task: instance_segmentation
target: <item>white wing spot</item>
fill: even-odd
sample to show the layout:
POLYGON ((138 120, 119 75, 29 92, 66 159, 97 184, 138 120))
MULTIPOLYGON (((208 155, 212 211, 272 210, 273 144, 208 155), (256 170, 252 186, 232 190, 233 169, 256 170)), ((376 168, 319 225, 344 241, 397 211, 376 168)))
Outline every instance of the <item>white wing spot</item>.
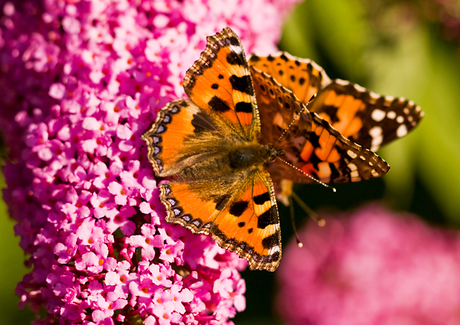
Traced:
POLYGON ((400 116, 397 117, 396 120, 397 123, 402 124, 404 121, 404 117, 400 115, 400 116))
POLYGON ((352 163, 351 163, 347 165, 351 172, 350 174, 352 178, 360 178, 359 172, 356 165, 352 163))
POLYGON ((387 117, 390 119, 394 119, 396 117, 396 113, 393 111, 391 111, 387 113, 387 117))
POLYGON ((357 84, 354 84, 354 87, 357 91, 362 92, 366 92, 367 90, 363 87, 357 84))
POLYGON ((347 152, 348 156, 352 158, 353 159, 355 159, 357 156, 357 154, 351 150, 348 150, 347 152))
POLYGON ((239 46, 231 45, 229 46, 232 51, 238 54, 241 54, 242 52, 242 48, 239 46))
POLYGON ((379 99, 379 98, 382 96, 378 94, 371 91, 372 92, 369 92, 370 97, 375 100, 379 99))
POLYGON ((377 126, 376 126, 369 130, 369 131, 370 136, 372 137, 371 150, 374 151, 379 147, 383 140, 382 128, 377 126))
POLYGON ((406 135, 408 133, 406 125, 403 124, 399 126, 396 132, 396 133, 398 137, 402 137, 406 135))
MULTIPOLYGON (((367 158, 363 156, 361 154, 359 158, 363 161, 367 160, 365 159, 367 158)), ((370 162, 370 164, 371 164, 371 163, 370 162)))
POLYGON ((371 114, 372 119, 377 122, 378 122, 382 121, 385 117, 385 112, 379 109, 375 109, 371 114))
POLYGON ((395 97, 391 96, 385 96, 385 100, 391 103, 392 102, 394 101, 395 97))
POLYGON ((381 176, 379 175, 381 174, 377 173, 375 169, 372 169, 371 172, 372 176, 377 177, 381 176))
POLYGON ((347 81, 340 79, 335 79, 334 82, 340 85, 345 86, 349 85, 350 83, 347 81))
POLYGON ((277 252, 280 252, 280 247, 278 246, 273 246, 273 247, 269 249, 268 254, 271 255, 272 255, 277 252))

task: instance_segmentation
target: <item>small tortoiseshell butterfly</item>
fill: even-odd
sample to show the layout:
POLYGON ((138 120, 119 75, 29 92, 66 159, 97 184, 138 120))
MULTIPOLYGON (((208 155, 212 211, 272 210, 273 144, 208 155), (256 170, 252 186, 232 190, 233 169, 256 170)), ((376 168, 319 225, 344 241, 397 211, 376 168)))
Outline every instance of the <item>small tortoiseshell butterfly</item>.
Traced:
POLYGON ((265 57, 253 56, 247 61, 239 37, 229 28, 225 28, 222 32, 207 38, 207 46, 200 58, 187 72, 184 81, 184 89, 189 98, 172 101, 159 112, 156 122, 143 136, 148 145, 148 155, 157 176, 167 178, 160 186, 161 194, 160 198, 167 210, 166 221, 180 224, 195 233, 211 235, 219 245, 248 260, 250 269, 277 270, 281 257, 281 235, 275 191, 272 179, 279 185, 285 180, 297 182, 314 182, 311 177, 322 182, 352 182, 379 177, 388 172, 389 168, 386 162, 371 151, 396 138, 403 136, 417 125, 423 115, 419 107, 407 100, 380 96, 346 81, 329 79, 322 68, 312 61, 294 58, 286 53, 265 57), (317 98, 306 104, 315 93, 317 98))

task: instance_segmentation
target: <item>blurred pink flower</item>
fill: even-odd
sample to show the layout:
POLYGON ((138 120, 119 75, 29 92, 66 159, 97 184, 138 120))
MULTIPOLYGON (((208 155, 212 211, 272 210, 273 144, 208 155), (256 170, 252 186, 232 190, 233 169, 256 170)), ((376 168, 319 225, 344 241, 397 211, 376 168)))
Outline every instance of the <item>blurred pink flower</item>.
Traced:
POLYGON ((323 216, 327 222, 323 229, 311 222, 299 235, 304 247, 299 249, 295 243, 291 243, 287 248, 278 273, 279 291, 276 304, 280 316, 289 324, 344 325, 421 325, 451 325, 460 323, 460 237, 457 233, 430 227, 412 215, 392 212, 377 204, 371 204, 351 213, 343 213, 336 218, 332 216, 323 216))
POLYGON ((236 313, 245 309, 245 285, 238 271, 245 268, 246 262, 216 245, 210 237, 194 235, 183 227, 165 223, 163 207, 151 165, 146 159, 146 145, 140 137, 155 119, 157 112, 168 102, 185 95, 181 83, 186 71, 199 56, 206 44, 205 38, 230 25, 240 36, 247 52, 270 52, 276 50, 283 16, 296 0, 227 0, 218 2, 202 0, 138 0, 25 0, 0 3, 0 128, 9 153, 9 160, 3 170, 8 187, 3 194, 11 215, 16 221, 15 231, 28 258, 26 264, 32 268, 17 288, 22 307, 27 304, 37 313, 36 324, 111 324, 124 322, 154 324, 226 324, 236 313))

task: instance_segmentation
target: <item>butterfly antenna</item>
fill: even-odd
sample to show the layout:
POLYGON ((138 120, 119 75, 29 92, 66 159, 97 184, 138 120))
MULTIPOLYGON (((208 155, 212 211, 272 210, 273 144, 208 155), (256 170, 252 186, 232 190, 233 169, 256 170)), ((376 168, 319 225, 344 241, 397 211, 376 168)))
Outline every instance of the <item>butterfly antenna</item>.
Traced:
POLYGON ((283 159, 279 157, 276 157, 276 159, 278 159, 287 165, 299 172, 305 176, 309 178, 315 182, 325 187, 330 189, 334 192, 336 192, 336 189, 333 187, 321 181, 306 173, 297 167, 288 162, 283 159))
POLYGON ((314 94, 307 103, 305 106, 304 104, 302 108, 300 111, 297 115, 297 116, 293 118, 293 119, 286 129, 283 132, 275 143, 275 145, 279 143, 281 140, 286 134, 292 126, 304 111, 308 109, 309 104, 311 103, 314 98, 316 98, 316 94, 314 94))
POLYGON ((325 226, 326 222, 323 218, 319 217, 317 213, 312 210, 303 200, 299 198, 295 192, 292 192, 290 198, 289 198, 291 206, 292 206, 292 201, 291 196, 296 202, 310 217, 313 220, 317 223, 319 227, 321 227, 325 226))
POLYGON ((299 238, 298 235, 295 222, 294 213, 294 207, 292 199, 290 195, 288 199, 289 200, 290 212, 291 222, 293 229, 296 241, 299 248, 303 247, 303 244, 299 238))
MULTIPOLYGON (((276 146, 286 134, 297 119, 298 117, 299 119, 300 113, 299 116, 295 117, 288 126, 283 132, 275 143, 276 146)), ((303 111, 304 110, 300 111, 303 112, 303 111)))

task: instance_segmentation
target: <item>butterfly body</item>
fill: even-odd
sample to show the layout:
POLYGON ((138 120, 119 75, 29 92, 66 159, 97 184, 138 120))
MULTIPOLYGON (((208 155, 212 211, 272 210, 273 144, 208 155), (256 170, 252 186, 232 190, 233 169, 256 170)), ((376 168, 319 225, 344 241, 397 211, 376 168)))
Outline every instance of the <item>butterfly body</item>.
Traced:
POLYGON ((160 111, 154 124, 143 136, 149 148, 148 157, 152 164, 156 175, 163 178, 160 198, 167 211, 166 221, 180 224, 195 233, 211 235, 220 246, 234 252, 247 259, 251 269, 276 270, 281 258, 281 236, 276 197, 283 199, 283 193, 289 193, 292 182, 313 182, 312 178, 324 182, 353 182, 382 176, 390 169, 387 163, 368 148, 386 144, 387 136, 395 138, 405 134, 416 125, 421 116, 419 108, 406 101, 373 95, 357 86, 330 80, 321 68, 312 61, 297 59, 283 53, 275 57, 263 57, 252 56, 248 63, 239 39, 231 29, 225 28, 222 32, 207 38, 207 46, 200 58, 186 73, 184 88, 189 98, 173 101, 160 111), (306 107, 308 100, 316 92, 319 97, 306 107), (362 126, 366 118, 370 127, 362 126), (355 138, 366 145, 353 142, 355 138))

